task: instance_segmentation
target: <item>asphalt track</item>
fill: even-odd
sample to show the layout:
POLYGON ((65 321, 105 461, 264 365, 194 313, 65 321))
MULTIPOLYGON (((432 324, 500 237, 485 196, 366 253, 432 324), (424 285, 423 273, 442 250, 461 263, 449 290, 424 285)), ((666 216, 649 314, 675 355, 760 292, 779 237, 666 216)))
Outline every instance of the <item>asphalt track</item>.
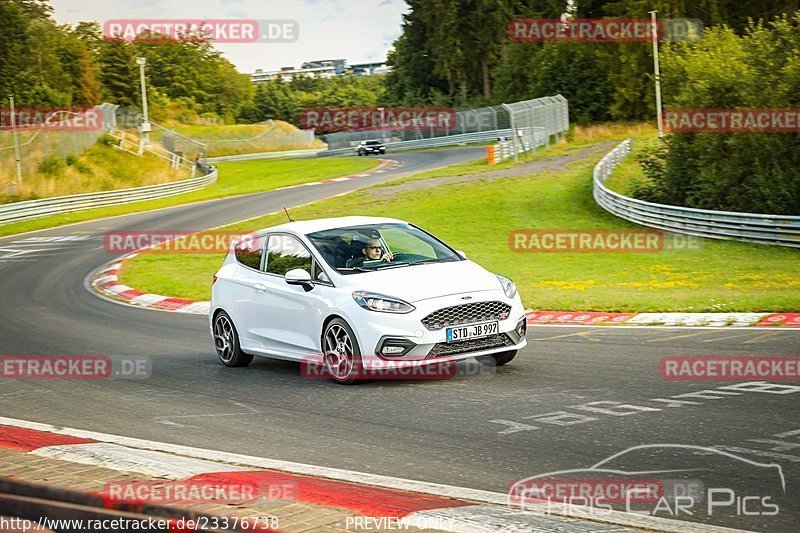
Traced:
MULTIPOLYGON (((676 518, 762 531, 795 531, 800 515, 800 447, 800 381, 769 385, 663 380, 658 365, 663 356, 731 355, 736 356, 800 356, 800 332, 767 330, 536 327, 528 331, 529 345, 511 365, 497 370, 465 365, 463 378, 435 381, 373 381, 349 388, 301 377, 298 364, 258 359, 247 369, 225 369, 216 359, 204 317, 131 308, 104 300, 88 292, 83 282, 94 269, 113 257, 103 251, 102 233, 107 230, 201 230, 396 178, 400 174, 453 164, 481 156, 482 149, 466 148, 387 156, 404 162, 400 169, 367 178, 250 195, 124 216, 0 239, 0 335, 3 355, 99 355, 145 357, 152 361, 152 376, 143 380, 122 379, 74 381, 0 380, 0 415, 15 418, 158 441, 494 491, 505 491, 517 480, 549 472, 588 467, 634 446, 661 444, 712 447, 737 457, 694 448, 652 448, 633 450, 612 462, 621 472, 692 469, 683 479, 701 480, 705 487, 731 488, 735 502, 707 516, 705 504, 676 518), (785 494, 775 483, 774 470, 743 461, 780 464, 786 480, 785 494), (763 504, 765 496, 781 504, 776 516, 742 515, 773 509, 763 504), (43 241, 52 236, 74 236, 81 240, 43 241), (735 505, 754 495, 743 508, 735 505)), ((662 509, 657 516, 671 517, 662 509)))

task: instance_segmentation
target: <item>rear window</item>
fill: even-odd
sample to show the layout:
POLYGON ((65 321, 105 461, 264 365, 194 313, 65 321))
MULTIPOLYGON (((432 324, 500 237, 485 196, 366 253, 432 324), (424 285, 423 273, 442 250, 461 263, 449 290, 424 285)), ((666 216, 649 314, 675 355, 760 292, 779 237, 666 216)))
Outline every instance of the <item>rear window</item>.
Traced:
POLYGON ((261 262, 263 254, 266 237, 262 236, 254 239, 250 239, 244 240, 235 247, 234 251, 237 261, 243 265, 258 270, 261 268, 261 262))

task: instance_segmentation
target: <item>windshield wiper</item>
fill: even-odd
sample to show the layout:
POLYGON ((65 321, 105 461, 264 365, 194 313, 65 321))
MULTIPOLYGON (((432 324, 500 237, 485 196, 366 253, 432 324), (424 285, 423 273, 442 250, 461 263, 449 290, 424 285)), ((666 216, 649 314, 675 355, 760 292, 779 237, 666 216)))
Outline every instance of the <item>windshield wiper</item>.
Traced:
POLYGON ((412 264, 414 263, 395 263, 393 264, 392 263, 385 265, 376 267, 375 270, 380 270, 387 269, 404 267, 412 264))
POLYGON ((380 270, 392 268, 396 268, 415 265, 424 264, 436 263, 443 262, 439 259, 430 259, 412 262, 396 263, 377 267, 375 270, 380 270))
POLYGON ((440 259, 427 259, 429 260, 427 260, 416 261, 408 264, 412 265, 426 264, 442 262, 440 259))
POLYGON ((338 271, 355 272, 370 272, 373 270, 363 268, 361 267, 340 267, 335 269, 338 271))

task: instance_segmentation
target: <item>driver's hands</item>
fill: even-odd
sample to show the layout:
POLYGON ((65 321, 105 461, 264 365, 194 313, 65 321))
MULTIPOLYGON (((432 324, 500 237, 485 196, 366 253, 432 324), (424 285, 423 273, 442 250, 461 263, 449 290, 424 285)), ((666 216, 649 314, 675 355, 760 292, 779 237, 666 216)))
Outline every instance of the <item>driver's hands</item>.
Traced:
POLYGON ((389 262, 393 260, 393 255, 391 251, 387 251, 382 257, 382 260, 385 261, 389 261, 389 262))

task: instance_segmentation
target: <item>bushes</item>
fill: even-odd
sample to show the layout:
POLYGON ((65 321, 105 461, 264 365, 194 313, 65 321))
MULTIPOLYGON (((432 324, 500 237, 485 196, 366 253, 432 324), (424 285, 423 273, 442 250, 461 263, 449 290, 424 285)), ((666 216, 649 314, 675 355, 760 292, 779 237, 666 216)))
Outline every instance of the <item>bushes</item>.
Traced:
POLYGON ((60 174, 64 169, 66 165, 61 159, 55 156, 50 156, 40 161, 37 166, 37 171, 42 174, 53 176, 60 174))
MULTIPOLYGON (((669 134, 664 148, 647 153, 640 162, 650 181, 634 190, 639 199, 695 208, 790 215, 800 215, 800 133, 746 133, 701 132, 669 134)), ((701 41, 668 46, 663 54, 665 108, 745 109, 800 108, 800 57, 796 52, 800 47, 800 12, 792 19, 783 19, 768 25, 751 26, 741 37, 728 28, 710 29, 701 41)))

